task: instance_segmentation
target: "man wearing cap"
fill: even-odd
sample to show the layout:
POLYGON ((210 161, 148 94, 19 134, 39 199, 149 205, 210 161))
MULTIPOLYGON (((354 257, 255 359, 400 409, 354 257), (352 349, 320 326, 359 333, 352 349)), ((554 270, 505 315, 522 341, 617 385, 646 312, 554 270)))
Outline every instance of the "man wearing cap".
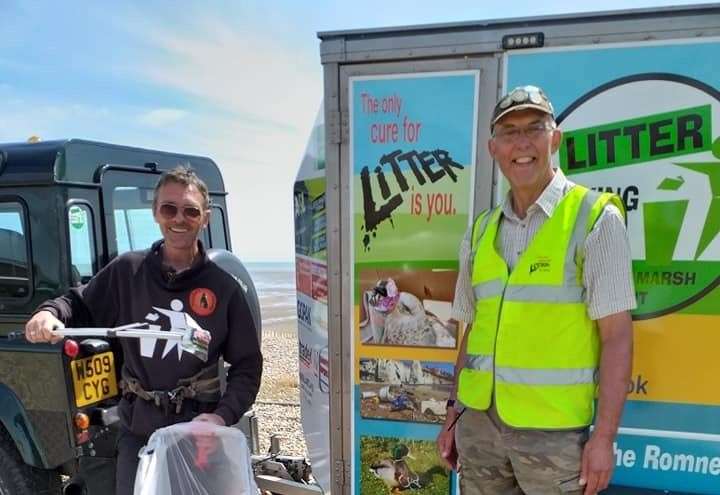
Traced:
POLYGON ((455 468, 455 451, 463 494, 594 494, 608 486, 614 464, 613 447, 630 377, 632 358, 632 329, 630 311, 636 307, 623 205, 615 195, 597 193, 572 182, 550 160, 561 144, 562 133, 555 124, 553 107, 543 91, 533 85, 515 88, 498 101, 493 113, 489 151, 511 187, 503 203, 479 214, 460 247, 460 270, 453 309, 455 318, 468 323, 456 366, 456 384, 448 405, 447 420, 438 438, 439 453, 455 468), (588 430, 594 417, 594 430, 588 430))

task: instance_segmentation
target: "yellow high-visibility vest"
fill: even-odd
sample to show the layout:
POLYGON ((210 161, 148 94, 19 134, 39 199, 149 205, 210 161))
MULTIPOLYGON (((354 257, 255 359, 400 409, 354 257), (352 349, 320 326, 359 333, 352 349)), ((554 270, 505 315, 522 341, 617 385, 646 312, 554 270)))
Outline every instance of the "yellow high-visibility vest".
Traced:
POLYGON ((458 399, 465 406, 480 410, 488 409, 494 392, 497 411, 504 423, 517 428, 569 429, 587 426, 592 422, 600 350, 597 326, 587 315, 582 278, 585 239, 607 204, 612 202, 624 213, 622 202, 614 194, 594 192, 576 184, 558 203, 550 218, 544 222, 511 273, 495 247, 502 208, 496 207, 479 215, 473 228, 472 245, 475 249, 472 273, 472 282, 476 300, 474 321, 467 339, 467 357, 458 379, 458 399))

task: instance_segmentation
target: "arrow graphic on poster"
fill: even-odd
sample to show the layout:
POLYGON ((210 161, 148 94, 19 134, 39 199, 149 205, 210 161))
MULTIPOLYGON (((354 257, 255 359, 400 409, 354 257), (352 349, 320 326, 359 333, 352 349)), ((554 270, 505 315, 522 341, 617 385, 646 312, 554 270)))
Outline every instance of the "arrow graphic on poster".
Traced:
MULTIPOLYGON (((707 175, 709 179, 712 197, 704 225, 695 255, 695 259, 699 258, 705 250, 720 232, 720 161, 715 162, 693 163, 676 163, 674 164, 699 173, 707 175)), ((720 160, 720 137, 713 144, 712 152, 714 157, 720 160)))
POLYGON ((663 190, 676 191, 680 189, 685 182, 684 178, 681 175, 676 178, 671 178, 669 177, 664 179, 658 187, 658 190, 663 190))

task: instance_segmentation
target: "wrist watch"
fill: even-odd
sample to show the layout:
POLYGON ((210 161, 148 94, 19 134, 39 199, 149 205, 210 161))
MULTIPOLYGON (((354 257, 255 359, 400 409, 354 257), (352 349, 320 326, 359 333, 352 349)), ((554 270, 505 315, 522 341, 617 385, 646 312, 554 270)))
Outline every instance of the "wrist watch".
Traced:
POLYGON ((457 402, 453 399, 448 399, 446 403, 446 409, 448 408, 452 408, 455 406, 455 402, 457 402))

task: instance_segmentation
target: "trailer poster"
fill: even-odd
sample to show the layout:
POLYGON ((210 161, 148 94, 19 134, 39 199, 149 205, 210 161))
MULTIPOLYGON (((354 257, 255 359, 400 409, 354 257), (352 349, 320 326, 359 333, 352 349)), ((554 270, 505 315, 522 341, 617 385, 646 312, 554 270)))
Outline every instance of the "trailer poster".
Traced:
POLYGON ((414 494, 448 495, 454 492, 454 477, 444 466, 433 443, 445 418, 445 408, 462 330, 450 315, 457 275, 458 248, 470 222, 476 150, 478 71, 457 71, 385 76, 351 77, 349 88, 350 126, 351 262, 354 311, 352 356, 354 388, 352 396, 353 494, 383 494, 398 488, 414 494))
POLYGON ((628 400, 615 450, 616 468, 612 483, 697 493, 717 493, 720 482, 720 398, 717 383, 720 367, 716 349, 720 348, 720 146, 720 72, 716 71, 719 41, 686 40, 641 46, 628 44, 602 48, 577 48, 510 54, 507 59, 507 88, 529 83, 541 86, 555 104, 557 121, 565 136, 557 160, 569 179, 599 191, 618 193, 626 208, 637 301, 634 313, 635 357, 632 381, 628 387, 628 400), (541 69, 562 66, 561 73, 541 69))
POLYGON ((327 295, 328 288, 326 222, 326 187, 324 149, 324 131, 323 110, 321 109, 307 145, 301 166, 293 190, 293 200, 295 224, 296 282, 298 326, 298 354, 301 419, 309 457, 313 468, 313 475, 326 493, 330 493, 331 483, 331 467, 329 441, 330 425, 329 382, 330 364, 328 352, 328 318, 327 295))

